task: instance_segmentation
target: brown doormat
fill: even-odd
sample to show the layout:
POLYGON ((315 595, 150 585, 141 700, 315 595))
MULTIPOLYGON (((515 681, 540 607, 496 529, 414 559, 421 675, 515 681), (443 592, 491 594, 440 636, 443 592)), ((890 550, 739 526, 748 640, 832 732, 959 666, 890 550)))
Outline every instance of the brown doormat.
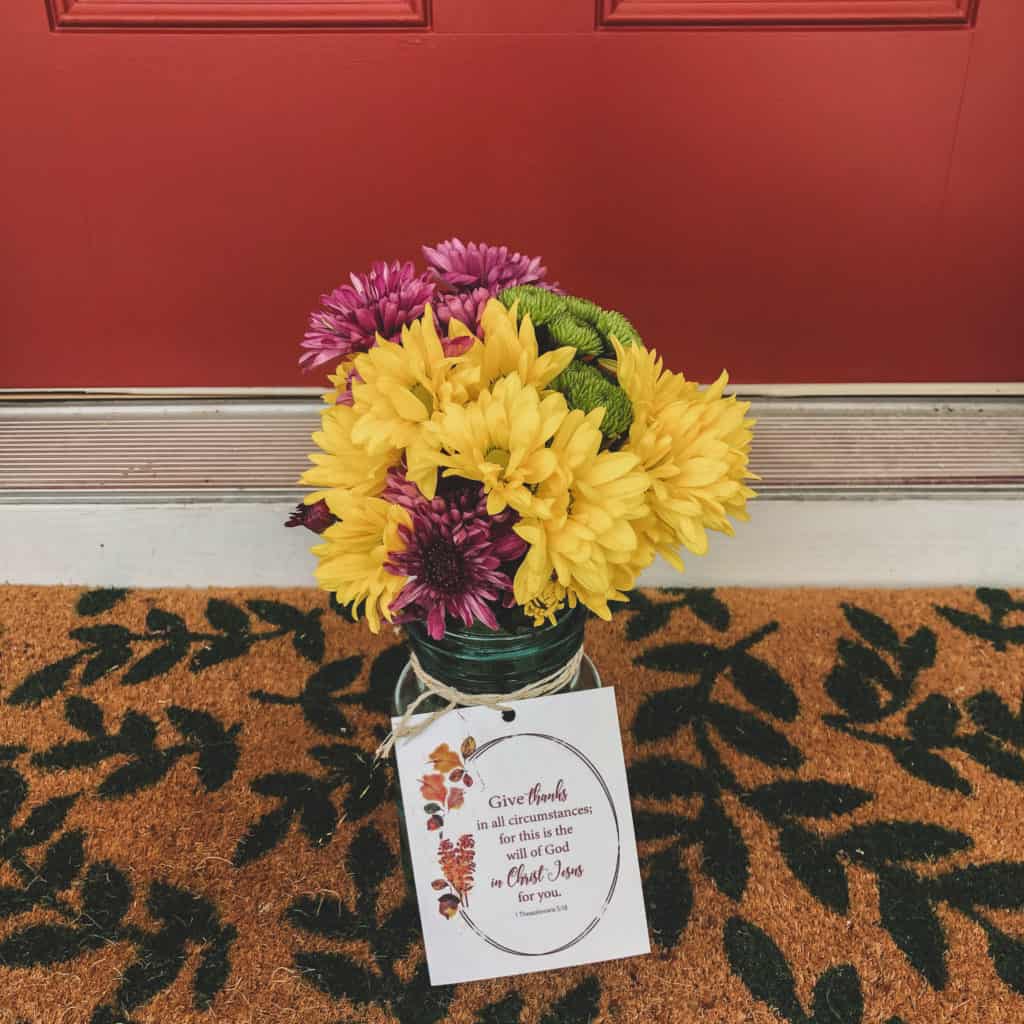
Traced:
POLYGON ((921 1024, 1024 1021, 1024 595, 1001 591, 676 590, 640 593, 612 624, 591 623, 587 650, 617 691, 655 952, 648 957, 445 989, 427 985, 415 909, 406 900, 387 771, 370 776, 368 754, 383 732, 386 704, 405 655, 393 632, 376 638, 338 616, 317 591, 80 591, 58 588, 0 588, 0 1020, 5 1024, 199 1024, 331 1024, 342 1021, 484 1024, 668 1021, 921 1024))

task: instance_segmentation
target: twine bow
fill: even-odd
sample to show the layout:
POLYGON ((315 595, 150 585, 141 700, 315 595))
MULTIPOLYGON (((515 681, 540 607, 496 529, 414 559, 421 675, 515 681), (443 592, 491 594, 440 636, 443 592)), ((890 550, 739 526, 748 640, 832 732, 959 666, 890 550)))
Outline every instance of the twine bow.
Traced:
POLYGON ((411 703, 375 752, 375 762, 387 757, 399 739, 418 735, 458 706, 483 706, 502 711, 511 710, 507 704, 520 700, 556 693, 572 682, 578 673, 584 654, 582 645, 564 665, 541 679, 508 693, 465 693, 443 682, 424 670, 415 653, 410 650, 410 663, 414 673, 425 690, 411 703), (434 712, 421 722, 413 724, 411 720, 420 705, 432 696, 437 696, 446 701, 446 706, 434 712))

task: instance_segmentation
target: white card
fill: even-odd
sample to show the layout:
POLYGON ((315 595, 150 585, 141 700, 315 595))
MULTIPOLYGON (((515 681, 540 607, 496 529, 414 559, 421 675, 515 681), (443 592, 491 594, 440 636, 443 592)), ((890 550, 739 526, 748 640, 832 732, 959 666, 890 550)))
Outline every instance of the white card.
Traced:
POLYGON ((521 974, 649 953, 650 947, 614 691, 609 687, 515 702, 515 721, 505 722, 501 712, 488 708, 459 709, 447 714, 417 736, 399 740, 395 747, 430 980, 436 985, 521 974))

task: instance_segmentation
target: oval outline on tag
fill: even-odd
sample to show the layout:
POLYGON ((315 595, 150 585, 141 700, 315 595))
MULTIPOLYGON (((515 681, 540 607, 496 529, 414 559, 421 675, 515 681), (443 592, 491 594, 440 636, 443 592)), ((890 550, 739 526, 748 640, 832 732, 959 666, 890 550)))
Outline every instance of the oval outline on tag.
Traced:
POLYGON ((563 739, 543 733, 524 732, 496 737, 480 746, 467 761, 476 761, 480 756, 500 743, 519 738, 534 738, 548 741, 562 746, 578 758, 591 772, 599 784, 608 802, 615 828, 616 844, 616 860, 609 889, 598 912, 577 936, 555 948, 536 952, 513 949, 499 942, 488 935, 474 922, 464 909, 460 907, 459 914, 472 931, 494 948, 513 955, 532 957, 553 955, 570 948, 590 934, 600 921, 607 909, 615 892, 621 867, 621 830, 615 804, 608 786, 593 762, 577 748, 563 739))

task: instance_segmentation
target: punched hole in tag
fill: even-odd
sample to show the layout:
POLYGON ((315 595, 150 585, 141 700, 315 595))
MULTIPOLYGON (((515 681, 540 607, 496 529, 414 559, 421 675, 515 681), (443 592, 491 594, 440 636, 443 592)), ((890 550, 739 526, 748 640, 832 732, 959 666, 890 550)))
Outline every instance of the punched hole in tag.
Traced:
POLYGON ((515 721, 516 717, 516 711, 513 709, 507 709, 502 712, 502 717, 503 721, 507 722, 511 722, 515 721))

